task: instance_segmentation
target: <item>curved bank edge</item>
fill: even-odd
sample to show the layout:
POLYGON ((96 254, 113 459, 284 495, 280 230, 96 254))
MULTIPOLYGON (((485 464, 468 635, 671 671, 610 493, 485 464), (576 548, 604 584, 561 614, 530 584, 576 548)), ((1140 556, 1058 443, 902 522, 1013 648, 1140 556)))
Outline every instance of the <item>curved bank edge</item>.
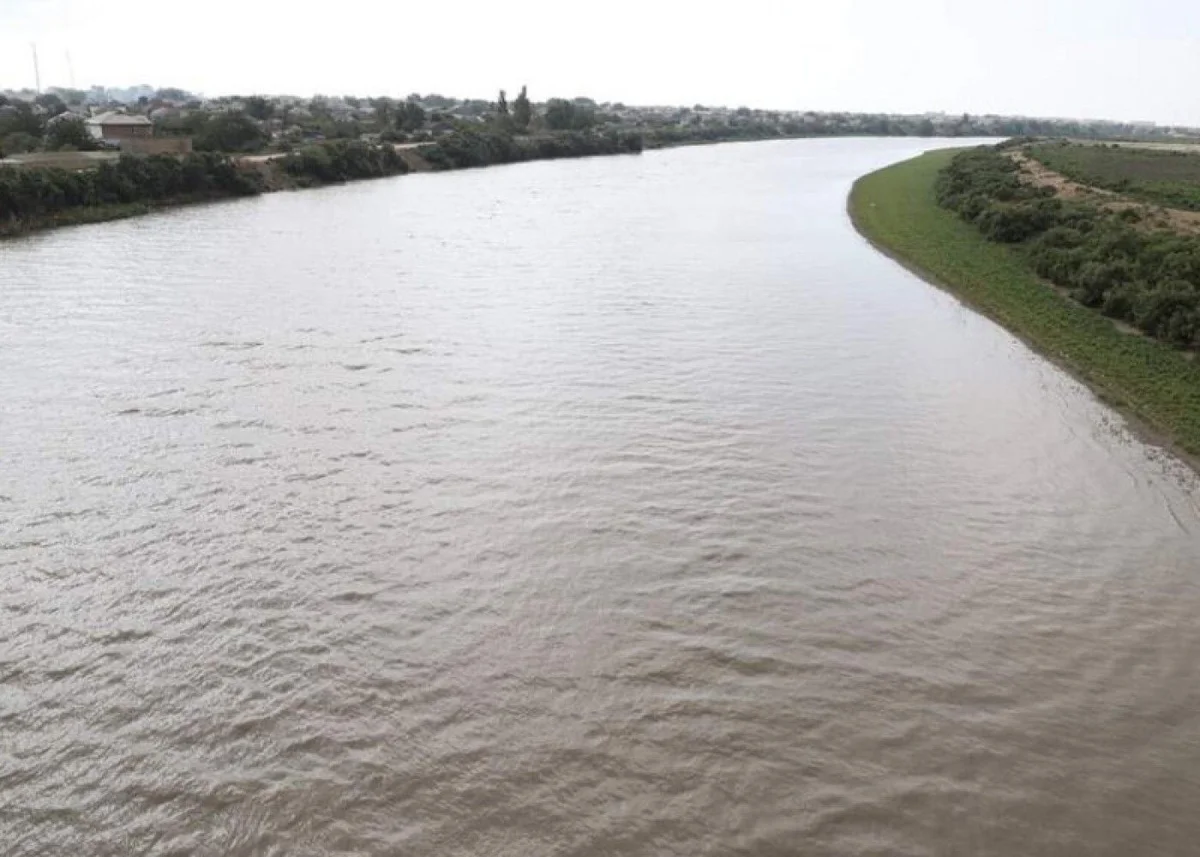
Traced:
POLYGON ((997 322, 1032 348, 1086 384, 1103 401, 1119 410, 1142 439, 1167 448, 1200 473, 1200 368, 1183 353, 1140 335, 1122 332, 1106 318, 1070 299, 1039 279, 1014 248, 986 241, 973 227, 936 203, 934 185, 938 172, 958 150, 936 150, 864 176, 855 182, 848 200, 848 211, 855 228, 876 248, 928 282, 954 295, 967 305, 997 322))

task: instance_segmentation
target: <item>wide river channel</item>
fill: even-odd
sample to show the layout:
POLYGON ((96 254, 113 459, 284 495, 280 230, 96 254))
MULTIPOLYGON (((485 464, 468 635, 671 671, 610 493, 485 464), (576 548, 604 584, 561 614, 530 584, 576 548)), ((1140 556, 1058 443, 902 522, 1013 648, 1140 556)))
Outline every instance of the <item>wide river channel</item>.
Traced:
POLYGON ((735 144, 383 180, 197 207, 0 243, 0 852, 7 857, 249 857, 718 855, 1116 857, 1200 854, 1200 484, 1185 466, 1134 437, 1117 414, 1007 333, 873 250, 849 225, 844 202, 855 177, 947 141, 870 139, 735 144))

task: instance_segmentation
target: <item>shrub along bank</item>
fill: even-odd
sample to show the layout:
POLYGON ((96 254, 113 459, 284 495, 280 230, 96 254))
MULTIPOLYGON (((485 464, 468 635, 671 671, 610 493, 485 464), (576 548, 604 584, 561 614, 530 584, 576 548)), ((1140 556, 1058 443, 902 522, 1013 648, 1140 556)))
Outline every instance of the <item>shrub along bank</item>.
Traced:
MULTIPOLYGON (((93 169, 76 171, 54 168, 0 167, 0 236, 71 223, 98 221, 142 213, 156 207, 236 196, 245 196, 287 187, 306 187, 342 181, 401 175, 410 168, 393 145, 341 140, 311 144, 268 162, 241 163, 223 154, 199 152, 180 158, 164 155, 144 157, 127 155, 93 169)), ((643 139, 637 134, 610 132, 565 132, 525 137, 492 130, 460 130, 420 148, 419 153, 436 171, 534 160, 641 152, 643 139)))
POLYGON ((114 162, 101 164, 93 169, 74 171, 56 168, 36 169, 17 167, 0 168, 0 234, 21 231, 26 228, 97 218, 81 217, 81 209, 100 215, 106 208, 116 215, 134 213, 150 205, 256 194, 262 190, 261 176, 241 170, 228 157, 211 153, 193 153, 183 158, 161 155, 142 157, 124 155, 114 162))
POLYGON ((525 137, 515 136, 493 130, 482 129, 460 131, 440 138, 436 141, 419 149, 420 155, 436 170, 465 168, 537 160, 621 154, 635 154, 642 151, 643 141, 641 135, 622 132, 593 132, 571 131, 525 137))
POLYGON ((285 173, 304 185, 340 182, 351 180, 391 176, 408 172, 408 167, 394 147, 390 145, 370 144, 357 141, 332 141, 325 143, 308 145, 279 159, 278 164, 285 173))
POLYGON ((1142 217, 1137 210, 1109 211, 1090 204, 1053 199, 1050 189, 1032 187, 1019 182, 1017 165, 997 147, 968 150, 956 155, 937 178, 937 201, 977 227, 987 240, 1019 246, 1034 272, 1066 290, 1081 304, 1135 326, 1149 335, 1178 346, 1195 347, 1200 343, 1200 237, 1139 227, 1142 217))

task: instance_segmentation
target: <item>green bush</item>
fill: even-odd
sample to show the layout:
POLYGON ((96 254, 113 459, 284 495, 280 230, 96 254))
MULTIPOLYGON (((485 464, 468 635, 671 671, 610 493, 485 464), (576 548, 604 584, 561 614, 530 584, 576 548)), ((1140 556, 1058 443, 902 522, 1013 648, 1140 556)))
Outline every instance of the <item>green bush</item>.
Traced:
POLYGON ((564 132, 527 137, 513 135, 493 129, 463 129, 440 137, 433 143, 420 149, 421 155, 436 169, 456 169, 541 159, 551 159, 642 152, 643 138, 638 134, 612 131, 564 132))
POLYGON ((374 144, 359 141, 337 140, 304 146, 286 155, 281 161, 282 168, 291 175, 299 179, 325 183, 403 174, 408 171, 407 165, 392 145, 374 144))
POLYGON ((1021 184, 1017 165, 1001 147, 984 147, 961 152, 940 172, 934 188, 938 203, 975 225, 988 240, 1022 246, 1032 269, 1041 277, 1067 289, 1076 300, 1113 318, 1129 321, 1148 334, 1177 345, 1191 346, 1200 338, 1200 238, 1144 228, 1144 218, 1135 210, 1107 211, 1085 203, 1060 201, 1046 196, 1046 189, 1021 184))
POLYGON ((61 169, 0 168, 0 224, 53 216, 71 208, 109 204, 160 203, 181 198, 199 198, 256 194, 262 190, 261 181, 256 172, 239 170, 229 158, 212 153, 192 153, 181 159, 166 155, 143 157, 123 155, 114 163, 101 163, 95 170, 70 171, 61 169))

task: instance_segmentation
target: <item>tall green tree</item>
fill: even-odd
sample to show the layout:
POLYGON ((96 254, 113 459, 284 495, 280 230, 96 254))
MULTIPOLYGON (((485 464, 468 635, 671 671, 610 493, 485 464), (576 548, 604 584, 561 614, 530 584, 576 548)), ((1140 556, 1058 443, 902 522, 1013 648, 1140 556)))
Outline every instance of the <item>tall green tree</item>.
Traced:
POLYGON ((96 148, 96 142, 87 129, 83 120, 78 118, 64 118, 47 124, 45 139, 45 148, 50 151, 62 149, 66 147, 82 151, 96 148))
POLYGON ((582 130, 590 127, 595 124, 595 116, 594 109, 588 104, 582 101, 570 101, 555 98, 547 102, 545 117, 546 126, 552 130, 582 130))
POLYGON ((43 129, 43 120, 33 112, 31 105, 27 102, 18 100, 7 105, 6 109, 0 112, 0 136, 20 132, 36 137, 41 137, 43 129))
POLYGON ((60 97, 54 93, 42 93, 35 97, 34 102, 45 109, 51 117, 59 115, 67 110, 66 105, 60 97))
POLYGON ((419 102, 410 99, 404 102, 398 109, 394 111, 396 128, 401 131, 410 132, 420 129, 426 122, 426 113, 419 102))
POLYGON ((256 95, 245 98, 245 112, 257 120, 265 121, 272 116, 274 107, 272 103, 266 98, 262 96, 256 95))
POLYGON ((501 89, 499 95, 496 107, 497 114, 502 117, 506 117, 509 116, 509 107, 506 96, 505 90, 501 89))
POLYGON ((202 151, 231 152, 245 152, 258 150, 267 140, 267 136, 251 118, 242 112, 230 111, 211 116, 194 138, 195 149, 202 151))
POLYGON ((527 88, 523 85, 521 90, 513 105, 512 115, 514 123, 518 129, 525 130, 529 128, 532 118, 532 107, 527 95, 527 88))

